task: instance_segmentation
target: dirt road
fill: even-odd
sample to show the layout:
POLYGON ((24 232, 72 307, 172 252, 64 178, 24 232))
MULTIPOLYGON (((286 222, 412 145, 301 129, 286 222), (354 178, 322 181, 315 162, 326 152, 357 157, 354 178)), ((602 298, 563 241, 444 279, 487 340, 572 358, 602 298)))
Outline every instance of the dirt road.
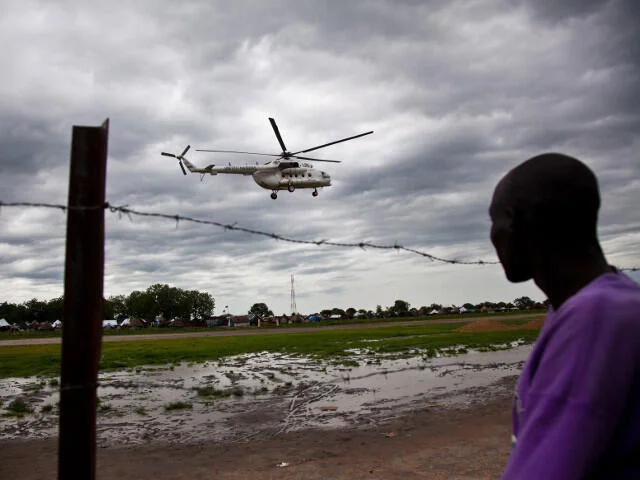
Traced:
MULTIPOLYGON (((513 315, 486 317, 472 317, 464 318, 458 317, 451 319, 423 320, 392 322, 369 323, 333 325, 318 327, 290 327, 255 329, 230 329, 199 332, 177 333, 164 333, 124 335, 103 335, 103 342, 136 341, 157 340, 179 338, 191 338, 225 336, 256 335, 266 335, 313 332, 316 328, 320 328, 324 331, 328 330, 365 329, 385 327, 436 324, 449 324, 464 323, 480 319, 499 321, 503 320, 524 319, 543 316, 539 313, 533 314, 513 315)), ((51 337, 49 338, 27 338, 12 340, 0 340, 0 347, 5 346, 56 344, 61 343, 61 337, 51 337)))

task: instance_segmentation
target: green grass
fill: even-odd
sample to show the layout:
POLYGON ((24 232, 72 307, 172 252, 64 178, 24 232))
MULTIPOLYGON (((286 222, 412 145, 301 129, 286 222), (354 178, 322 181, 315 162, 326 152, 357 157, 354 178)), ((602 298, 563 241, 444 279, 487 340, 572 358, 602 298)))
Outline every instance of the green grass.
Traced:
MULTIPOLYGON (((545 315, 546 310, 532 310, 528 311, 514 311, 490 313, 484 313, 478 312, 462 314, 423 316, 396 317, 388 318, 323 320, 319 322, 284 324, 279 327, 266 327, 262 329, 278 329, 283 330, 302 327, 315 328, 320 328, 331 325, 356 325, 372 323, 392 324, 397 322, 420 321, 435 321, 458 319, 475 319, 483 317, 491 317, 527 315, 538 313, 545 315)), ((156 334, 160 335, 177 333, 208 332, 227 330, 226 326, 213 328, 201 327, 169 328, 160 328, 150 327, 147 328, 103 329, 103 336, 131 336, 147 334, 156 334)), ((0 340, 14 340, 28 338, 50 338, 61 337, 61 330, 53 331, 0 332, 0 340)), ((239 330, 257 329, 257 327, 244 327, 239 330)))
POLYGON ((198 397, 209 400, 217 398, 226 398, 231 396, 235 396, 240 397, 244 395, 244 391, 241 387, 237 386, 231 388, 225 389, 218 389, 212 386, 208 386, 197 389, 197 393, 198 397))
POLYGON ((7 407, 7 412, 2 415, 4 417, 16 417, 20 418, 27 414, 31 414, 34 413, 34 409, 30 405, 26 403, 21 399, 14 399, 7 407))
POLYGON ((227 390, 218 389, 212 386, 208 386, 197 389, 197 396, 205 399, 220 398, 225 398, 230 396, 231 392, 227 390))
MULTIPOLYGON (((429 324, 408 326, 387 326, 369 329, 319 330, 315 329, 300 333, 284 333, 280 335, 243 335, 224 337, 184 338, 160 340, 102 343, 101 371, 149 365, 176 364, 182 362, 202 362, 221 359, 227 356, 264 351, 311 356, 319 359, 348 360, 345 349, 362 349, 372 353, 397 353, 408 352, 413 349, 437 349, 455 345, 464 345, 473 348, 512 341, 521 338, 528 342, 536 339, 538 331, 511 331, 464 333, 455 332, 462 324, 429 324)), ((40 375, 60 375, 60 345, 0 346, 0 378, 40 375)))
POLYGON ((168 411, 179 410, 188 409, 192 409, 192 404, 190 403, 178 401, 169 404, 165 406, 165 410, 168 411))

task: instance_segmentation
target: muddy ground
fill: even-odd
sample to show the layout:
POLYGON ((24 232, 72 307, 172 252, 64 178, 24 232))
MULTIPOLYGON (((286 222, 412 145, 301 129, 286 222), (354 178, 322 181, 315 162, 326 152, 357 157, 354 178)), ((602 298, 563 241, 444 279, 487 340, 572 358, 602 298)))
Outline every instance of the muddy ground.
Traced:
MULTIPOLYGON (((98 394, 101 400, 98 412, 98 479, 127 479, 142 478, 175 479, 293 479, 498 478, 508 457, 510 446, 510 407, 512 390, 531 346, 512 344, 509 349, 483 353, 452 349, 435 359, 417 353, 403 357, 371 358, 358 351, 340 365, 318 364, 309 359, 273 354, 242 355, 214 363, 144 368, 102 375, 98 394)), ((25 479, 56 478, 57 388, 54 381, 33 378, 0 380, 0 397, 4 410, 18 398, 35 411, 22 417, 0 418, 0 478, 25 479)))

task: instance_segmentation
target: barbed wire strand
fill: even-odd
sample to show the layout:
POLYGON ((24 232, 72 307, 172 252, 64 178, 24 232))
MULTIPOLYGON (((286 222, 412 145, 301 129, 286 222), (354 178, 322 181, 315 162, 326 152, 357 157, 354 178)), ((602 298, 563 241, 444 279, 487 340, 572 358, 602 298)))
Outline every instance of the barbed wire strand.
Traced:
MULTIPOLYGON (((387 245, 368 242, 336 242, 328 240, 305 240, 293 238, 270 232, 239 226, 235 223, 227 224, 210 220, 198 219, 182 215, 152 212, 145 212, 132 209, 125 205, 118 206, 112 205, 107 202, 101 205, 78 207, 71 207, 60 204, 29 202, 6 202, 0 201, 0 207, 22 207, 58 209, 64 212, 68 210, 108 210, 112 213, 117 213, 120 219, 125 214, 131 221, 133 216, 161 218, 176 221, 176 228, 181 221, 214 226, 227 230, 236 231, 262 236, 289 243, 321 246, 322 245, 347 248, 353 248, 404 251, 415 254, 436 262, 461 265, 496 265, 500 262, 483 260, 470 261, 442 258, 420 250, 397 244, 387 245)), ((622 271, 639 271, 639 267, 617 268, 622 271)))

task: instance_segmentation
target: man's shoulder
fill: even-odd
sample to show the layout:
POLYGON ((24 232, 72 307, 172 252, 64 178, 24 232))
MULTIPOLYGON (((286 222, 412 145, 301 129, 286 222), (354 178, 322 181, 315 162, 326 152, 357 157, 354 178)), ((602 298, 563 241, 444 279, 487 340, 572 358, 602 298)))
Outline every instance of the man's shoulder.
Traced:
POLYGON ((599 277, 576 294, 567 303, 568 311, 579 310, 586 308, 591 308, 599 310, 605 308, 616 307, 625 311, 629 310, 640 314, 640 284, 636 283, 626 275, 618 273, 610 273, 599 277))
POLYGON ((571 298, 557 311, 555 315, 558 326, 572 330, 574 334, 594 329, 599 331, 610 330, 618 331, 620 335, 627 335, 634 331, 640 333, 640 285, 623 274, 604 274, 571 298))

